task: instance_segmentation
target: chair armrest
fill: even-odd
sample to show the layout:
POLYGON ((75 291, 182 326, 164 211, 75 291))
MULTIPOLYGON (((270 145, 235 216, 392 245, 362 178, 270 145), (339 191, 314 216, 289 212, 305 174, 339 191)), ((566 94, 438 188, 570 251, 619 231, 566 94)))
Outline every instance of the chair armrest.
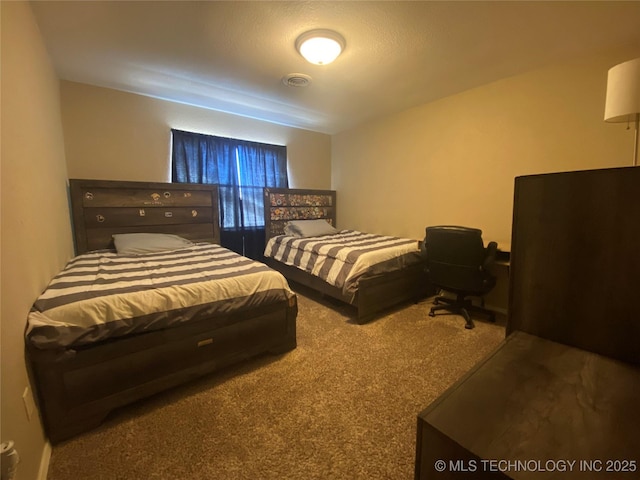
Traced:
POLYGON ((495 261, 496 257, 497 249, 497 242, 491 240, 485 249, 486 254, 485 259, 483 263, 483 269, 487 269, 493 265, 495 261))

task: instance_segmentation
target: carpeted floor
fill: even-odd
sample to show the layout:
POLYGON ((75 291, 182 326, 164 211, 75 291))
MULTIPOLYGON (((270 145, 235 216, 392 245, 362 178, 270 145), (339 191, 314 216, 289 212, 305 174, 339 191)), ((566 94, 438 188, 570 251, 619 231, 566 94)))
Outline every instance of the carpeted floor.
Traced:
POLYGON ((119 479, 322 480, 382 479, 409 480, 413 478, 415 451, 416 415, 485 355, 491 352, 504 338, 504 320, 492 324, 478 319, 474 330, 465 330, 463 318, 445 314, 428 317, 429 300, 405 306, 362 326, 349 320, 349 309, 298 288, 297 349, 284 355, 262 357, 118 410, 100 428, 53 447, 47 480, 119 479))

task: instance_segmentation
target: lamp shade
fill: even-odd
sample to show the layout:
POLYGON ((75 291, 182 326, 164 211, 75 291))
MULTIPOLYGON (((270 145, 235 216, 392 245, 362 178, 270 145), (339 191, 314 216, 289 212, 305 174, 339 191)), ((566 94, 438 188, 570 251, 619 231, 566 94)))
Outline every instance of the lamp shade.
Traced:
POLYGON ((635 122, 636 115, 640 114, 640 57, 617 65, 609 69, 608 73, 605 108, 604 120, 608 122, 635 122))

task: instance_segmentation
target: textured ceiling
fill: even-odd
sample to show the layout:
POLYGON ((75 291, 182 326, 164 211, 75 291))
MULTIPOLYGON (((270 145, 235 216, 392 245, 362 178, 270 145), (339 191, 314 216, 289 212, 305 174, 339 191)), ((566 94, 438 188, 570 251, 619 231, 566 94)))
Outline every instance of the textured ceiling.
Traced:
POLYGON ((367 121, 551 63, 619 46, 640 45, 640 2, 502 2, 418 1, 406 2, 240 1, 224 2, 212 1, 74 2, 32 1, 36 17, 58 75, 62 79, 143 94, 321 132, 333 134, 367 121), (347 43, 344 53, 331 65, 319 66, 308 64, 293 47, 298 35, 313 28, 330 28, 342 34, 347 43), (281 79, 292 72, 312 76, 312 84, 303 88, 285 86, 281 79))

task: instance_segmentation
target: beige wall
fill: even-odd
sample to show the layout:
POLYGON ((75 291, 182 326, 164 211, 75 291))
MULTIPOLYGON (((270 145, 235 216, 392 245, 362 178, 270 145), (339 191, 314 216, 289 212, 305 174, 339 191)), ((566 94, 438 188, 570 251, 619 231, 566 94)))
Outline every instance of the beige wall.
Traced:
POLYGON ((510 241, 514 176, 527 174, 631 165, 633 149, 633 129, 627 130, 626 125, 604 123, 603 118, 607 70, 617 63, 640 56, 640 50, 636 47, 580 59, 509 78, 391 116, 334 136, 332 140, 332 186, 338 193, 340 227, 419 238, 423 238, 426 225, 457 224, 482 228, 485 237, 504 243, 510 241))
POLYGON ((287 145, 290 186, 294 188, 331 188, 331 136, 265 122, 253 119, 84 84, 62 81, 61 88, 62 111, 68 169, 70 178, 149 181, 170 181, 170 128, 274 144, 287 145))
POLYGON ((13 440, 21 458, 16 479, 30 480, 38 478, 41 462, 47 465, 49 449, 45 441, 37 412, 30 422, 27 418, 21 395, 29 384, 25 368, 23 335, 28 312, 35 299, 53 276, 62 268, 72 253, 66 182, 66 171, 60 113, 59 84, 46 53, 29 4, 25 2, 1 2, 1 94, 2 98, 1 109, 1 312, 1 435, 2 441, 13 440))

